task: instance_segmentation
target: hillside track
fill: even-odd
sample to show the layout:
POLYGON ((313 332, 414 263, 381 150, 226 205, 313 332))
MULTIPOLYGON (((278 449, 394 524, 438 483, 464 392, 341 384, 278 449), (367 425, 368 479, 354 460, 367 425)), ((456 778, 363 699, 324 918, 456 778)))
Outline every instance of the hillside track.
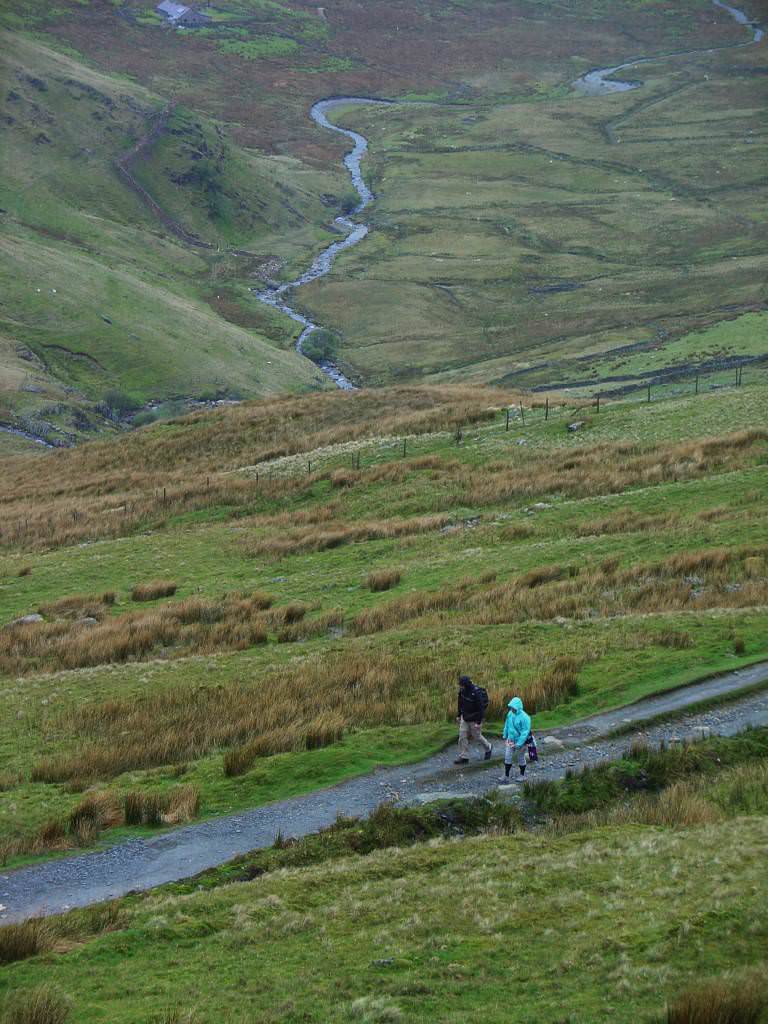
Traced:
MULTIPOLYGON (((382 769, 323 790, 180 829, 152 838, 131 840, 97 852, 65 858, 0 875, 0 922, 8 923, 85 906, 191 876, 251 850, 272 845, 279 834, 286 838, 308 835, 332 824, 339 815, 366 817, 385 801, 408 805, 442 797, 482 795, 499 787, 500 744, 491 762, 477 761, 462 769, 453 766, 454 746, 413 765, 382 769)), ((768 689, 768 661, 709 678, 649 697, 620 709, 604 712, 546 734, 561 740, 565 748, 542 758, 529 774, 531 780, 561 778, 568 772, 618 756, 634 742, 659 743, 695 738, 704 728, 721 735, 734 735, 751 726, 768 724, 768 689), (730 702, 695 710, 702 702, 730 698, 730 702), (624 731, 622 737, 610 737, 618 730, 624 731)))

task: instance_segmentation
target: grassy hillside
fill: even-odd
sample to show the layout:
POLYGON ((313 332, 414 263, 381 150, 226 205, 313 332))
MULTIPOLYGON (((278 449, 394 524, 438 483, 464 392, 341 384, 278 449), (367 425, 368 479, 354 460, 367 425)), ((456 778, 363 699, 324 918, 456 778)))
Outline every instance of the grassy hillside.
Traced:
POLYGON ((408 388, 247 403, 143 429, 120 440, 8 462, 0 539, 0 622, 40 611, 44 621, 0 629, 6 781, 0 802, 7 857, 29 856, 97 837, 73 835, 65 820, 93 785, 109 799, 197 786, 203 814, 214 814, 313 788, 382 763, 415 759, 449 740, 455 672, 469 670, 489 687, 496 717, 513 688, 523 692, 542 726, 557 724, 765 655, 768 540, 765 507, 768 437, 758 424, 766 386, 752 385, 656 401, 602 404, 599 409, 524 404, 512 393, 472 388, 408 388), (254 716, 253 695, 260 687, 270 694, 269 712, 254 716))
MULTIPOLYGON (((0 354, 0 419, 61 444, 113 427, 127 398, 140 405, 178 399, 260 395, 327 386, 325 379, 291 351, 297 324, 255 303, 248 289, 267 280, 292 278, 334 234, 330 225, 350 192, 340 161, 344 142, 309 122, 307 109, 321 95, 385 95, 404 101, 390 108, 358 109, 341 117, 371 137, 370 175, 378 194, 370 239, 341 257, 332 277, 303 290, 296 301, 341 335, 341 358, 364 382, 379 383, 415 378, 531 385, 599 383, 618 375, 641 380, 648 367, 623 366, 626 345, 654 348, 656 371, 698 360, 697 331, 718 329, 717 350, 736 356, 764 356, 762 141, 759 132, 762 47, 744 47, 746 30, 704 0, 679 4, 639 3, 564 5, 528 2, 449 5, 423 0, 407 9, 342 3, 332 11, 298 4, 221 0, 205 29, 173 31, 139 0, 48 5, 29 0, 20 8, 4 9, 2 259, 5 293, 0 354), (582 71, 635 54, 662 54, 712 46, 725 49, 643 66, 643 89, 600 99, 573 94, 569 83, 582 71), (34 357, 19 387, 18 358, 34 357)), ((24 443, 3 432, 0 447, 24 443)))
POLYGON ((138 405, 171 397, 247 396, 323 387, 326 381, 309 362, 272 344, 270 318, 254 314, 245 289, 285 259, 312 252, 321 242, 325 207, 319 198, 334 182, 287 159, 274 163, 233 145, 223 128, 177 109, 166 120, 161 99, 127 80, 105 75, 79 61, 19 35, 5 33, 3 53, 4 106, 1 264, 4 284, 3 346, 0 352, 1 418, 63 441, 109 424, 109 411, 98 407, 114 389, 128 395, 138 405), (168 220, 160 220, 117 173, 121 161, 159 201, 168 220), (161 129, 158 148, 148 147, 129 160, 125 158, 158 123, 161 129), (243 284, 234 300, 219 281, 235 275, 243 284), (173 225, 214 248, 185 245, 173 225), (227 246, 245 251, 243 256, 226 253, 227 246), (207 165, 202 153, 214 152, 207 165))
MULTIPOLYGON (((7 963, 0 975, 10 1022, 36 1002, 59 1011, 56 1020, 97 1021, 366 1021, 372 1024, 428 1020, 503 1019, 509 1012, 510 989, 524 994, 527 1011, 543 1021, 588 1024, 597 1020, 664 1022, 765 1021, 767 1005, 764 858, 767 789, 764 729, 747 746, 737 739, 659 755, 637 750, 617 767, 626 781, 649 790, 603 803, 590 824, 575 814, 542 820, 532 835, 523 831, 520 812, 497 801, 397 812, 385 808, 366 824, 344 820, 320 836, 281 844, 183 884, 43 922, 0 930, 0 950, 7 963), (641 766, 652 762, 657 782, 642 781, 641 766), (464 838, 440 838, 451 821, 464 838)), ((559 786, 596 787, 597 774, 559 786)))

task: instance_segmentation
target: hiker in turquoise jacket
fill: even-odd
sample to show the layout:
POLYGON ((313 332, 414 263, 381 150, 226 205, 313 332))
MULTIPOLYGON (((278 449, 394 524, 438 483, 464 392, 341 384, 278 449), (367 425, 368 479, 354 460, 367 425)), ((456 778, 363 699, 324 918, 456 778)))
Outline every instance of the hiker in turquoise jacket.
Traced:
POLYGON ((504 781, 508 781, 515 754, 516 752, 520 780, 524 776, 526 767, 526 742, 531 734, 531 717, 525 712, 522 700, 518 697, 513 697, 508 704, 509 709, 503 729, 503 738, 505 742, 505 772, 504 781))

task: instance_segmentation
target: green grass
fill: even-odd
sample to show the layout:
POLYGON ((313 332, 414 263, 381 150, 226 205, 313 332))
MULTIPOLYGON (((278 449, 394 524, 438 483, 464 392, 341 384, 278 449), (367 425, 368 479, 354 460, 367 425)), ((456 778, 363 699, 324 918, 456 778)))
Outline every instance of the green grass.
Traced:
MULTIPOLYGON (((179 584, 172 602, 196 596, 213 600, 232 590, 266 590, 279 606, 300 600, 310 605, 309 619, 340 607, 347 622, 360 612, 421 592, 436 591, 493 571, 501 584, 543 565, 596 566, 611 558, 623 569, 702 549, 767 543, 765 453, 759 446, 743 463, 726 462, 719 471, 694 479, 669 480, 638 489, 579 498, 542 494, 546 507, 528 513, 537 497, 467 508, 456 502, 455 474, 412 467, 395 491, 389 481, 366 478, 364 468, 402 462, 393 447, 377 439, 360 441, 363 471, 356 485, 339 490, 319 478, 284 500, 255 493, 241 506, 205 508, 175 516, 167 511, 129 537, 39 551, 8 553, 0 557, 0 624, 70 594, 115 591, 118 599, 108 612, 116 616, 136 607, 129 599, 132 586, 162 576, 179 584), (248 554, 243 540, 280 534, 284 527, 265 526, 250 516, 317 509, 332 500, 334 525, 376 518, 409 517, 447 508, 457 529, 421 533, 405 539, 365 541, 279 559, 248 554), (598 525, 626 512, 660 524, 655 528, 605 532, 598 525), (403 578, 390 592, 372 593, 365 583, 369 572, 396 567, 403 578)), ((294 643, 271 642, 245 651, 101 667, 0 681, 0 730, 3 761, 21 780, 0 795, 0 830, 6 838, 31 833, 48 817, 65 815, 80 798, 61 786, 29 782, 29 771, 41 757, 73 752, 82 740, 61 724, 63 715, 86 704, 113 699, 136 699, 203 686, 256 685, 271 669, 292 666, 297 658, 359 656, 369 659, 417 654, 428 664, 444 667, 431 698, 443 710, 432 723, 347 732, 342 742, 326 749, 265 758, 243 776, 230 779, 223 774, 222 751, 213 751, 187 765, 184 780, 200 786, 202 816, 222 814, 327 785, 382 765, 418 760, 452 739, 453 670, 463 668, 505 692, 530 685, 560 655, 579 658, 578 694, 536 718, 539 729, 559 725, 768 656, 766 608, 714 608, 607 616, 603 613, 569 619, 477 625, 460 612, 443 612, 367 637, 327 635, 294 643), (690 646, 677 649, 663 644, 668 631, 687 634, 690 646)), ((447 432, 410 438, 409 457, 439 456, 436 465, 481 467, 503 459, 519 460, 520 473, 553 451, 579 452, 620 437, 641 444, 665 443, 753 425, 764 394, 757 385, 645 406, 641 403, 609 404, 583 431, 568 433, 562 413, 546 422, 540 409, 506 433, 503 419, 470 428, 458 448, 447 432)), ((176 784, 175 768, 170 766, 129 773, 103 785, 123 791, 176 784)), ((320 470, 349 462, 349 454, 333 450, 308 453, 320 470)), ((282 464, 281 473, 302 472, 303 456, 282 464)), ((195 425, 152 428, 169 432, 195 429, 195 425)))
POLYGON ((222 250, 189 249, 162 227, 115 173, 113 161, 140 139, 163 104, 161 97, 136 84, 105 74, 28 38, 7 35, 7 77, 16 84, 7 94, 2 202, 5 211, 0 267, 7 299, 0 328, 4 340, 0 349, 0 409, 9 421, 23 425, 29 420, 44 435, 61 431, 66 439, 109 427, 97 404, 115 386, 142 403, 172 397, 260 395, 328 386, 324 376, 290 349, 280 352, 271 341, 274 331, 245 287, 269 260, 279 263, 300 253, 306 261, 326 241, 320 223, 325 209, 318 195, 333 190, 334 178, 295 159, 272 159, 242 148, 212 121, 179 108, 149 159, 137 161, 136 175, 169 215, 189 231, 222 250), (226 246, 256 251, 252 257, 226 255, 226 246), (199 162, 202 150, 212 153, 210 160, 199 162))
MULTIPOLYGON (((375 230, 363 246, 342 256, 329 280, 306 287, 303 303, 344 335, 342 357, 368 380, 376 382, 435 376, 439 379, 535 384, 671 366, 694 356, 707 341, 689 334, 703 328, 722 332, 711 340, 718 347, 732 328, 717 309, 729 306, 729 316, 759 307, 763 259, 745 224, 764 203, 758 168, 765 158, 750 129, 755 117, 754 80, 748 67, 733 68, 741 54, 720 54, 714 67, 706 59, 651 65, 644 90, 602 99, 560 94, 562 82, 545 84, 533 119, 528 105, 480 92, 459 107, 423 104, 338 111, 337 122, 361 130, 371 140, 369 170, 378 198, 370 214, 375 230), (611 351, 639 341, 655 345, 650 361, 611 351), (622 138, 618 145, 602 133, 607 124, 622 138)), ((730 343, 736 352, 766 354, 765 328, 747 318, 730 343)))
POLYGON ((525 977, 525 1001, 543 1020, 557 1020, 565 1003, 573 1024, 593 1022, 610 1007, 611 1019, 625 1023, 662 1010, 664 1000, 698 978, 737 965, 758 964, 766 946, 761 848, 766 840, 766 819, 755 818, 675 832, 644 827, 607 829, 550 840, 535 836, 483 837, 400 850, 387 850, 333 865, 281 871, 250 882, 176 898, 162 894, 142 900, 115 929, 62 954, 31 960, 5 968, 0 985, 18 990, 45 980, 74 999, 78 1021, 134 1021, 170 1007, 194 1007, 200 1021, 242 1021, 278 1016, 281 1020, 464 1020, 478 1014, 506 1014, 512 977, 525 977))
POLYGON ((600 0, 565 8, 556 4, 486 4, 473 7, 474 32, 465 32, 466 5, 420 0, 404 15, 395 8, 374 13, 343 5, 331 20, 293 3, 224 1, 205 30, 161 31, 142 0, 126 0, 118 14, 114 6, 64 2, 55 8, 29 0, 0 17, 13 30, 35 31, 9 45, 25 69, 6 97, 4 209, 10 211, 9 244, 22 254, 25 274, 52 262, 68 267, 63 289, 83 310, 85 324, 13 285, 11 331, 44 358, 54 382, 78 389, 48 403, 14 390, 13 415, 18 418, 55 406, 54 425, 77 436, 109 427, 92 406, 111 383, 144 399, 197 395, 210 380, 214 392, 246 395, 317 386, 321 379, 293 353, 275 361, 264 342, 290 351, 297 325, 255 304, 246 288, 267 278, 291 278, 330 239, 328 227, 349 184, 340 162, 342 143, 310 122, 306 110, 319 95, 343 92, 403 96, 403 105, 340 113, 372 139, 366 171, 379 197, 369 213, 375 229, 362 246, 342 256, 331 278, 302 290, 298 302, 343 336, 341 356, 369 383, 421 376, 530 383, 572 375, 574 359, 638 341, 664 341, 658 360, 674 362, 688 347, 677 339, 759 305, 765 260, 759 248, 763 146, 753 128, 759 113, 758 51, 746 48, 644 66, 643 90, 594 100, 569 92, 577 72, 639 52, 650 54, 744 41, 746 30, 699 0, 687 0, 672 11, 624 0, 609 11, 600 0), (175 219, 211 244, 253 251, 253 259, 183 249, 173 237, 161 238, 147 211, 113 174, 110 161, 142 135, 148 115, 172 98, 179 102, 180 134, 162 137, 137 174, 175 219), (108 331, 100 317, 110 305, 118 316, 108 331), (78 423, 72 409, 89 411, 89 429, 78 423), (61 79, 83 83, 96 92, 75 90, 61 79), (545 291, 562 284, 584 286, 569 292, 545 291))

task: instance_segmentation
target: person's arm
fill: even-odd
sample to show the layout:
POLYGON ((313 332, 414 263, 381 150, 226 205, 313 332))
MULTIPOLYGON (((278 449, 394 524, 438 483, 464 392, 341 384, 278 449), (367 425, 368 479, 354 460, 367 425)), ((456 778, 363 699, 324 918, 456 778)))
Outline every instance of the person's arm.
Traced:
POLYGON ((527 739, 531 731, 531 718, 525 713, 521 711, 518 715, 518 733, 516 737, 516 745, 519 750, 525 747, 527 739))

